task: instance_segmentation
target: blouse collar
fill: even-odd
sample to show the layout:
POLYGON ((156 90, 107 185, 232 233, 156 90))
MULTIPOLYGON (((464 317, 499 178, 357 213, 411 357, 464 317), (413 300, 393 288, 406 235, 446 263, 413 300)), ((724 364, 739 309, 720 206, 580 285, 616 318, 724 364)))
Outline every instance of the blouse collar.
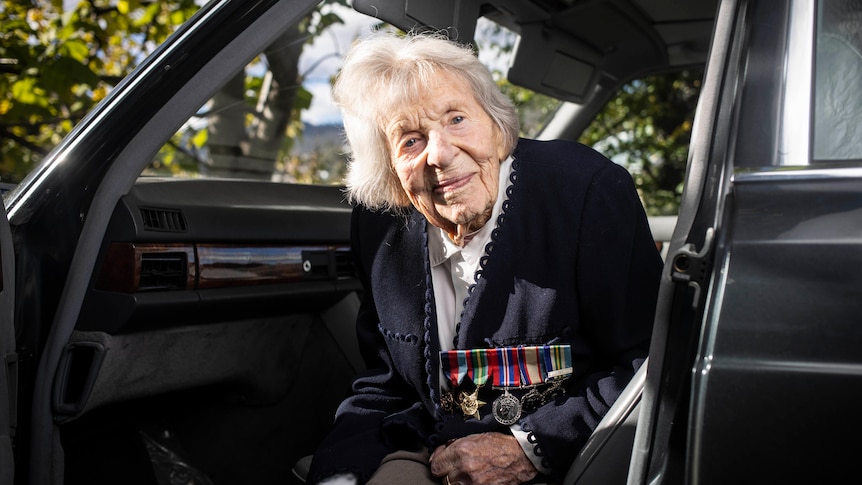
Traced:
POLYGON ((513 157, 510 156, 501 163, 497 198, 491 216, 483 227, 467 236, 469 242, 462 247, 456 245, 448 236, 444 230, 435 226, 428 225, 428 247, 429 261, 432 268, 438 266, 456 254, 460 252, 466 261, 477 261, 484 253, 484 249, 495 226, 506 196, 506 189, 509 184, 509 177, 511 173, 513 157))

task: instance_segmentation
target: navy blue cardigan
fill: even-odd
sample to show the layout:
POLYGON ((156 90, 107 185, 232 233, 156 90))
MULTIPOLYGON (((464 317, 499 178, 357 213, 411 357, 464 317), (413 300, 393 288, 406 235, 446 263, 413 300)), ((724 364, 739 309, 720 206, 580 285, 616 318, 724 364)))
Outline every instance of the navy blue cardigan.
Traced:
MULTIPOLYGON (((512 180, 506 199, 457 328, 456 348, 481 348, 533 344, 570 343, 573 351, 575 375, 567 381, 567 393, 519 420, 544 463, 561 478, 590 434, 647 355, 662 264, 629 172, 588 147, 567 141, 543 142, 521 139, 514 153, 512 180)), ((353 251, 365 290, 357 322, 358 338, 368 369, 354 381, 351 395, 340 405, 332 432, 316 452, 309 477, 311 483, 336 473, 353 472, 364 483, 387 453, 419 443, 434 447, 452 438, 488 431, 507 432, 484 406, 479 420, 445 412, 439 407, 438 336, 427 248, 426 219, 416 211, 400 216, 355 209, 352 230, 353 251)))

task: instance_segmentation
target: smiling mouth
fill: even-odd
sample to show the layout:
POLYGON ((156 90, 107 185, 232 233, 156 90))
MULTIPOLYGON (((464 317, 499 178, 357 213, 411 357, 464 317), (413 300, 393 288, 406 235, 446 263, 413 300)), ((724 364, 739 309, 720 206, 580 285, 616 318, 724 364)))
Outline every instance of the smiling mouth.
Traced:
POLYGON ((472 178, 473 174, 468 174, 463 176, 448 179, 438 184, 434 188, 434 193, 443 194, 457 190, 465 186, 469 183, 472 178))

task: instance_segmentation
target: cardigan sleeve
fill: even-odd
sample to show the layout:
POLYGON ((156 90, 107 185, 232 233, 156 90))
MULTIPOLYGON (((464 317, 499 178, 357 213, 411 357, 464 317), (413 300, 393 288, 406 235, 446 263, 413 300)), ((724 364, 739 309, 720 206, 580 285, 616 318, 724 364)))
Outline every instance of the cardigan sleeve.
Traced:
POLYGON ((522 428, 529 433, 536 454, 544 457, 543 465, 554 470, 554 475, 562 477, 576 455, 599 422, 630 380, 647 355, 652 328, 662 264, 631 177, 626 170, 613 163, 608 163, 594 174, 586 194, 581 218, 576 260, 576 284, 579 302, 578 333, 592 348, 594 356, 590 373, 570 384, 566 395, 547 403, 522 421, 522 428))
POLYGON ((378 327, 379 321, 368 276, 368 266, 373 258, 375 237, 386 229, 377 224, 379 218, 361 216, 370 213, 357 209, 353 212, 352 229, 352 247, 358 274, 363 286, 363 293, 357 319, 357 337, 367 369, 355 378, 350 394, 337 409, 332 430, 316 450, 309 474, 309 483, 315 483, 330 476, 341 473, 351 473, 358 478, 359 483, 364 483, 376 469, 383 457, 393 451, 384 439, 381 428, 386 417, 411 406, 403 397, 411 395, 407 385, 395 370, 384 341, 378 327), (369 233, 375 235, 370 238, 364 236, 369 233), (360 231, 364 231, 363 238, 359 237, 360 231))

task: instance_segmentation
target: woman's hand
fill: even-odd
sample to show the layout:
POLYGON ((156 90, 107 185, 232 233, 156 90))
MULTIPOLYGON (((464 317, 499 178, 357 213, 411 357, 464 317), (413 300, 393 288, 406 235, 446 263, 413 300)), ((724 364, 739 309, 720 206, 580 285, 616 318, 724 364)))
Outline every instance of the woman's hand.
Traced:
POLYGON ((439 447, 433 452, 430 458, 431 471, 433 475, 444 478, 444 484, 479 485, 517 485, 528 481, 536 476, 538 472, 513 436, 494 432, 489 432, 465 437, 439 447))

